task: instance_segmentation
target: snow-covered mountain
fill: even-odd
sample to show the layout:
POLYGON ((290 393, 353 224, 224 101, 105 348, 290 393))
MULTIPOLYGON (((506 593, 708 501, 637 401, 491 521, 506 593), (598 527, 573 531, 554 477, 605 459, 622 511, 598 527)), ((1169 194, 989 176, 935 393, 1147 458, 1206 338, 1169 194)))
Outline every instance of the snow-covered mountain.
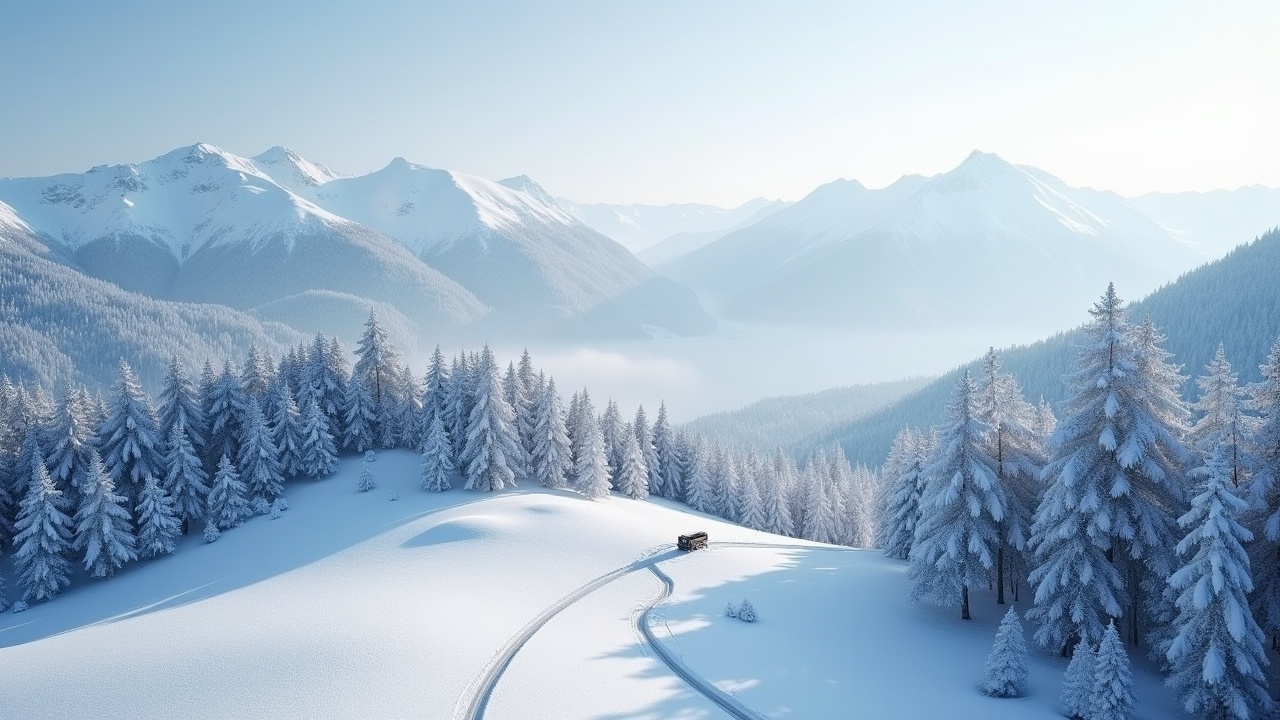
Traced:
POLYGON ((774 322, 868 326, 960 324, 1063 326, 1111 279, 1134 293, 1147 293, 1211 256, 1180 240, 1115 194, 1071 187, 1051 175, 1029 167, 1012 165, 994 155, 974 152, 953 171, 931 178, 908 175, 885 189, 870 190, 855 181, 842 180, 823 186, 790 208, 658 268, 663 272, 708 294, 732 317, 774 322))
POLYGON ((737 208, 724 208, 707 204, 629 205, 600 203, 586 204, 560 198, 556 202, 575 217, 591 228, 617 241, 632 251, 638 253, 674 236, 692 233, 702 234, 727 231, 753 218, 758 220, 789 205, 785 201, 759 198, 747 202, 737 208))
POLYGON ((757 224, 792 203, 782 201, 772 201, 762 206, 753 214, 731 226, 723 228, 703 231, 685 231, 667 237, 659 242, 636 252, 637 257, 651 267, 657 267, 710 244, 730 233, 757 224))
POLYGON ((1254 185, 1231 190, 1217 190, 1209 192, 1152 193, 1129 199, 1130 203, 1166 228, 1175 236, 1205 247, 1220 254, 1275 227, 1280 227, 1280 189, 1254 185))
POLYGON ((306 332, 321 330, 350 336, 357 327, 334 327, 334 317, 361 318, 370 306, 383 307, 427 343, 457 332, 485 334, 517 328, 523 333, 607 333, 638 336, 653 327, 680 334, 708 332, 713 325, 691 291, 653 273, 620 246, 576 221, 528 178, 510 180, 512 187, 458 173, 421 167, 398 158, 381 171, 350 179, 278 146, 250 159, 199 143, 138 164, 97 167, 86 173, 40 178, 0 179, 0 200, 61 259, 92 275, 153 297, 225 304, 289 323, 306 332))

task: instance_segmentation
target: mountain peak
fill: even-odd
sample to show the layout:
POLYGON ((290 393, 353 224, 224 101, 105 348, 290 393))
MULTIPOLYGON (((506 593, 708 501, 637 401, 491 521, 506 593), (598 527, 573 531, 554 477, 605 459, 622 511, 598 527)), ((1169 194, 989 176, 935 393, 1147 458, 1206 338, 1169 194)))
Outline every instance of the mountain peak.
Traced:
POLYGON ((527 175, 523 174, 513 177, 499 180, 498 184, 523 193, 534 198, 543 204, 552 207, 558 207, 558 204, 543 187, 527 175))
POLYGON ((269 173, 276 182, 294 191, 298 191, 303 187, 315 187, 326 183, 340 176, 325 165, 309 161, 288 147, 277 145, 251 158, 253 163, 269 173))

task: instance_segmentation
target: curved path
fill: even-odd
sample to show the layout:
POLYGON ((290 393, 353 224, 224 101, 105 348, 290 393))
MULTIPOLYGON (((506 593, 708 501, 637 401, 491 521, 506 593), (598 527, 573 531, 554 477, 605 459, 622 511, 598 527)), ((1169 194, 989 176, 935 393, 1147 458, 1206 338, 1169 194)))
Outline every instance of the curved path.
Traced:
MULTIPOLYGON (((649 613, 660 603, 669 597, 674 587, 671 579, 657 568, 657 563, 683 555, 674 548, 640 559, 604 574, 579 587, 545 609, 528 622, 497 651, 481 672, 465 689, 455 709, 453 720, 481 720, 497 683, 520 649, 544 626, 558 614, 593 592, 639 569, 649 568, 663 584, 663 590, 652 600, 641 614, 638 621, 640 632, 668 668, 708 700, 740 720, 763 720, 763 716, 759 715, 690 670, 654 637, 648 626, 649 613)), ((716 542, 710 547, 731 547, 856 552, 853 548, 814 546, 782 543, 716 542)))

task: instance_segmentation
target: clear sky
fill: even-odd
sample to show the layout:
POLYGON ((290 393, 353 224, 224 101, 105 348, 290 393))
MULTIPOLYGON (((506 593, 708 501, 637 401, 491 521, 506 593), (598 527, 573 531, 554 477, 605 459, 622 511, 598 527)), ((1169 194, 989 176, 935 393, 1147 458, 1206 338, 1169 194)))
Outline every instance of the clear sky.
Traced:
POLYGON ((581 201, 738 203, 756 196, 796 199, 825 181, 848 176, 878 187, 905 173, 943 172, 977 148, 1055 173, 1070 183, 1134 194, 1155 190, 1198 190, 1280 182, 1280 2, 1147 0, 859 2, 653 0, 558 2, 295 1, 65 2, 8 3, 0 19, 0 176, 42 175, 152 157, 201 140, 247 156, 279 143, 347 174, 377 169, 394 156, 495 178, 528 173, 554 194, 581 201))

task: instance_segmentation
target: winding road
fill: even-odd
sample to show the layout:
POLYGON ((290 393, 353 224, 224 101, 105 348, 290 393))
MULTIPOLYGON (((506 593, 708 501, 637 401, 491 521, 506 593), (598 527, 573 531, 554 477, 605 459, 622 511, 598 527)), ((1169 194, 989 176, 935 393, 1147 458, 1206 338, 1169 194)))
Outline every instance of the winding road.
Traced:
MULTIPOLYGON (((637 570, 649 568, 662 585, 662 589, 647 605, 637 620, 637 628, 654 652, 673 673, 705 698, 738 720, 768 720, 765 716, 757 713, 691 670, 654 636, 649 624, 650 613, 661 603, 670 597, 674 589, 674 582, 658 567, 658 563, 684 554, 674 548, 640 559, 604 574, 577 588, 536 615, 505 643, 486 664, 481 673, 467 686, 455 709, 453 720, 482 720, 489 701, 497 684, 519 650, 543 627, 558 614, 595 591, 637 570)), ((778 543, 716 542, 710 547, 728 547, 846 552, 858 552, 852 548, 814 546, 778 543)))

